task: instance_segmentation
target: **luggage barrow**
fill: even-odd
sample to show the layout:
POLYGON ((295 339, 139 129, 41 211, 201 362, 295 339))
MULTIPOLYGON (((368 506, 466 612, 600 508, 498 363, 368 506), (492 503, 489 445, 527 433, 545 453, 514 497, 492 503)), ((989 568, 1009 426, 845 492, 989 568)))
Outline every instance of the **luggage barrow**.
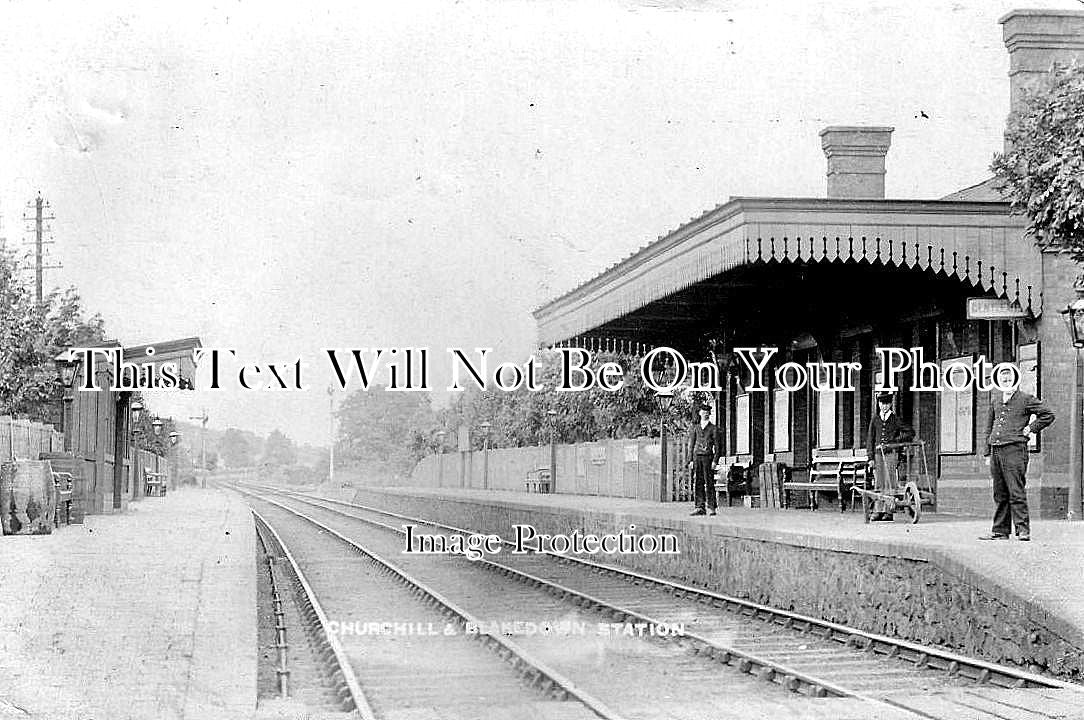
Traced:
MULTIPOLYGON (((917 523, 921 516, 923 506, 936 507, 936 493, 927 463, 924 440, 911 442, 878 444, 875 449, 881 455, 883 463, 885 451, 898 451, 902 453, 902 457, 896 467, 891 470, 896 473, 898 490, 894 493, 886 493, 854 486, 851 492, 861 495, 864 519, 866 523, 870 522, 874 501, 883 501, 890 512, 901 510, 907 511, 911 524, 917 523)), ((875 477, 875 472, 866 475, 875 477)))

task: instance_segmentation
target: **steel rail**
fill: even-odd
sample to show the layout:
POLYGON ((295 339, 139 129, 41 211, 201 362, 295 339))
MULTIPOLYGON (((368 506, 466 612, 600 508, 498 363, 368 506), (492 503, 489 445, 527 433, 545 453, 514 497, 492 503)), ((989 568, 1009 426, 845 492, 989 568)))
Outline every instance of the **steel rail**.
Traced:
MULTIPOLYGON (((933 668, 974 680, 978 684, 984 684, 1013 689, 1031 687, 1064 689, 1084 693, 1084 686, 975 658, 960 655, 945 649, 887 636, 786 610, 780 609, 632 570, 574 556, 543 551, 539 553, 561 561, 589 567, 601 573, 623 577, 656 585, 680 597, 691 597, 731 612, 738 612, 762 621, 805 632, 871 652, 908 661, 920 668, 933 668)), ((274 488, 263 488, 270 491, 301 498, 351 507, 420 524, 468 534, 474 531, 422 518, 417 518, 366 505, 274 488)), ((502 543, 511 548, 515 544, 502 539, 502 543)))
MULTIPOLYGON (((880 699, 854 691, 809 673, 703 637, 695 633, 686 632, 679 641, 692 646, 693 651, 721 664, 734 666, 741 671, 763 680, 777 683, 789 691, 820 697, 834 696, 855 698, 874 705, 884 706, 890 704, 880 699)), ((577 606, 589 608, 625 622, 633 621, 656 626, 665 625, 661 621, 637 611, 616 605, 593 596, 514 568, 499 562, 482 558, 471 562, 529 585, 542 588, 562 600, 574 599, 577 606)), ((406 535, 402 529, 373 520, 317 505, 302 496, 297 499, 317 507, 401 535, 406 535)))
POLYGON ((378 720, 356 676, 336 635, 328 630, 329 620, 306 577, 287 546, 275 529, 259 512, 252 508, 252 513, 258 524, 263 526, 281 550, 302 590, 303 603, 309 608, 323 637, 319 640, 322 647, 321 659, 327 662, 333 661, 337 667, 333 677, 341 680, 344 687, 339 693, 340 699, 344 705, 353 705, 349 709, 354 709, 362 720, 378 720))
MULTIPOLYGON (((574 682, 542 661, 534 657, 518 644, 507 638, 480 630, 468 636, 478 638, 489 649, 493 651, 503 660, 510 663, 520 675, 528 679, 541 690, 561 700, 573 698, 604 720, 623 720, 623 717, 608 707, 599 699, 584 690, 577 687, 574 682)), ((370 551, 358 543, 319 521, 297 510, 255 493, 241 490, 244 494, 252 495, 300 518, 338 539, 371 560, 403 584, 412 589, 414 593, 425 597, 428 604, 441 607, 445 615, 456 618, 461 625, 483 628, 484 624, 478 619, 446 598, 441 594, 411 576, 395 564, 370 551)))

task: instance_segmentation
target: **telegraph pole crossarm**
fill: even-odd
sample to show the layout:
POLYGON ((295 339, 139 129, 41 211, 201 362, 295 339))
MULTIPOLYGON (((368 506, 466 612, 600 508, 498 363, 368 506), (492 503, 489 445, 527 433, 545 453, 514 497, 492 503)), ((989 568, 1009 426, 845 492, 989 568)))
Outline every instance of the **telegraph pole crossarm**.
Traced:
POLYGON ((48 202, 43 200, 40 191, 35 200, 28 203, 27 207, 35 212, 32 218, 24 215, 24 222, 33 222, 33 227, 27 227, 26 232, 33 233, 35 281, 36 304, 41 305, 44 299, 43 284, 44 270, 57 269, 63 267, 59 263, 50 265, 44 263, 44 245, 53 244, 55 241, 43 239, 46 231, 51 232, 51 228, 45 227, 45 222, 55 220, 55 216, 43 214, 49 207, 48 202))

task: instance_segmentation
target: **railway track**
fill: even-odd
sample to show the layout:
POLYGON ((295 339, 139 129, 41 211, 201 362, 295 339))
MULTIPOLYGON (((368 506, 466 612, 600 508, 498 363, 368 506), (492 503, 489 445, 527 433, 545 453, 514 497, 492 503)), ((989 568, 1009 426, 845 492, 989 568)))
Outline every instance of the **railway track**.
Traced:
MULTIPOLYGON (((747 674, 806 695, 850 699, 849 706, 837 705, 835 717, 1003 718, 1051 718, 1084 716, 1084 694, 1078 686, 912 643, 876 635, 611 566, 569 556, 503 554, 475 562, 442 558, 441 566, 466 565, 474 576, 487 573, 533 588, 567 604, 626 625, 683 625, 687 633, 677 643, 705 662, 714 663, 721 682, 731 682, 718 668, 719 664, 731 665, 747 674)), ((331 499, 259 488, 260 492, 275 492, 327 522, 344 522, 367 527, 394 538, 407 522, 446 532, 467 533, 463 529, 331 499)), ((487 587, 485 578, 463 576, 449 587, 487 587)), ((402 548, 402 539, 385 540, 387 553, 402 548)), ((742 707, 748 709, 748 698, 742 697, 742 707)), ((821 703, 807 701, 809 709, 821 703)))
POLYGON ((268 627, 260 632, 274 634, 261 643, 261 648, 273 654, 273 661, 262 663, 260 670, 265 675, 274 674, 275 693, 268 692, 269 678, 263 678, 259 705, 267 707, 267 712, 261 712, 257 717, 271 716, 291 702, 320 713, 320 718, 349 717, 345 713, 356 711, 354 715, 366 717, 367 711, 366 698, 356 692, 356 681, 349 668, 344 669, 342 651, 335 638, 329 638, 321 624, 322 607, 310 594, 311 590, 306 578, 275 532, 258 513, 254 513, 258 543, 261 549, 260 574, 267 584, 265 601, 271 605, 260 609, 269 611, 268 627))
POLYGON ((574 720, 618 717, 563 677, 502 637, 469 635, 459 629, 475 618, 391 563, 329 527, 272 502, 255 501, 257 522, 266 528, 297 573, 312 615, 324 634, 327 659, 342 679, 344 705, 366 720, 389 720, 421 718, 538 718, 542 720, 574 720), (397 624, 386 632, 342 632, 357 623, 397 624), (476 713, 478 707, 486 708, 484 716, 476 713))

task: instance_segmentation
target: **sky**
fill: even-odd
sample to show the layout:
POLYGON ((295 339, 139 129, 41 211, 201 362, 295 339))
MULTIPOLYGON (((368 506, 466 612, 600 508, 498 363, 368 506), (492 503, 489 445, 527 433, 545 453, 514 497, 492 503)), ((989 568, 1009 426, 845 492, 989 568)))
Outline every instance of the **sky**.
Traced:
MULTIPOLYGON (((887 162, 886 195, 899 198, 935 198, 985 179, 1008 113, 1008 59, 998 21, 1016 2, 663 2, 471 2, 463 2, 331 3, 6 3, 0 6, 0 235, 21 244, 25 206, 40 191, 54 215, 49 255, 64 268, 46 273, 46 287, 76 286, 89 310, 102 314, 109 334, 127 345, 198 336, 207 347, 234 348, 245 363, 303 363, 304 391, 155 393, 151 408, 182 419, 206 408, 212 428, 243 427, 264 434, 278 427, 299 442, 327 443, 330 371, 323 348, 429 347, 438 390, 447 378, 446 347, 491 347, 496 362, 525 360, 537 343, 532 310, 730 196, 825 196, 825 162, 817 132, 833 123, 894 126, 887 162)), ((1083 9, 1080 2, 1030 0, 1025 7, 1083 9)))

